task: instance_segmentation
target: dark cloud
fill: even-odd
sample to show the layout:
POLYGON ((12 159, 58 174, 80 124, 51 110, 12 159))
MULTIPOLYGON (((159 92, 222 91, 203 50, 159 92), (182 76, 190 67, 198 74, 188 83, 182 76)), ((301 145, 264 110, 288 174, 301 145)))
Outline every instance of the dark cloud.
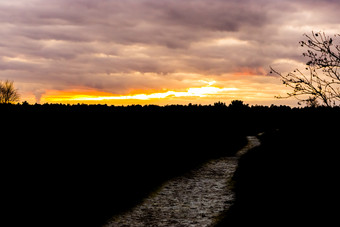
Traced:
POLYGON ((66 90, 71 87, 82 86, 113 92, 127 92, 132 89, 157 89, 157 87, 180 86, 176 81, 182 80, 184 76, 170 78, 169 74, 201 74, 202 78, 247 70, 259 74, 263 73, 263 69, 284 59, 289 59, 297 62, 303 61, 298 43, 304 33, 323 30, 333 33, 340 30, 338 13, 340 9, 339 1, 333 1, 253 0, 168 0, 111 0, 18 0, 14 1, 0 1, 0 79, 13 77, 26 89, 25 83, 35 84, 37 90, 34 93, 39 100, 45 89, 57 88, 66 90))

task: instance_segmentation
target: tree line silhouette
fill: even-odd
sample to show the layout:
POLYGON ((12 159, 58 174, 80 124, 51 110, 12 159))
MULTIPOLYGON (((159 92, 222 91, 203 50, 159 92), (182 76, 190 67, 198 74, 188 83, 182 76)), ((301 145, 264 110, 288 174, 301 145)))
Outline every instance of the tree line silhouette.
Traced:
MULTIPOLYGON (((254 135, 260 132, 283 128, 303 133, 307 125, 312 126, 320 124, 328 125, 329 119, 336 119, 340 112, 340 107, 292 108, 288 106, 250 106, 240 101, 233 101, 230 105, 220 102, 210 105, 171 105, 162 107, 153 105, 135 105, 127 106, 43 104, 28 105, 29 103, 0 105, 2 148, 2 183, 5 193, 4 202, 7 206, 8 218, 13 217, 12 221, 17 223, 21 221, 27 224, 57 226, 99 226, 115 214, 129 208, 166 180, 203 163, 209 159, 233 154, 246 143, 246 135, 254 135)), ((315 133, 321 133, 316 129, 315 133)))
POLYGON ((228 106, 225 102, 218 101, 213 104, 204 105, 200 104, 194 104, 190 103, 186 105, 174 104, 162 106, 156 105, 142 105, 136 104, 124 106, 120 106, 103 104, 86 104, 82 103, 74 104, 52 103, 38 104, 30 104, 26 101, 20 103, 14 104, 8 103, 0 105, 0 111, 18 111, 35 112, 44 111, 75 112, 79 111, 80 112, 165 112, 178 111, 182 112, 193 111, 203 112, 226 111, 234 110, 239 111, 244 111, 252 109, 274 109, 278 110, 297 109, 301 109, 301 107, 295 108, 285 105, 278 106, 273 104, 270 106, 257 105, 249 106, 249 104, 245 104, 242 100, 232 100, 228 106))

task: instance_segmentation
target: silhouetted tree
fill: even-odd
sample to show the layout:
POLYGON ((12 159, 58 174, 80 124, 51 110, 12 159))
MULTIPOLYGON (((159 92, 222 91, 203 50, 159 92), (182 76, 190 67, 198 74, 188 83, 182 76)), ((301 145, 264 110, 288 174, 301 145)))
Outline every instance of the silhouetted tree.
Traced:
POLYGON ((222 107, 220 108, 225 107, 226 107, 226 103, 218 101, 219 102, 215 102, 214 105, 214 107, 222 107))
POLYGON ((13 81, 5 80, 7 81, 0 81, 0 103, 4 103, 6 104, 19 101, 19 95, 17 91, 18 90, 14 88, 14 84, 13 81))
POLYGON ((245 103, 241 100, 232 100, 229 106, 230 108, 239 109, 243 109, 249 107, 249 105, 247 104, 243 104, 245 103))
POLYGON ((340 71, 339 73, 340 65, 340 34, 333 35, 333 38, 328 36, 324 33, 319 32, 315 33, 313 31, 311 35, 303 35, 308 39, 304 41, 299 42, 302 47, 307 47, 307 52, 303 53, 303 56, 309 58, 306 64, 305 73, 303 70, 297 69, 285 75, 282 74, 271 67, 271 73, 274 73, 280 76, 283 84, 293 89, 293 93, 287 93, 287 97, 278 96, 277 98, 295 97, 299 100, 313 105, 317 103, 317 99, 327 106, 332 106, 336 105, 336 101, 340 101, 340 71))

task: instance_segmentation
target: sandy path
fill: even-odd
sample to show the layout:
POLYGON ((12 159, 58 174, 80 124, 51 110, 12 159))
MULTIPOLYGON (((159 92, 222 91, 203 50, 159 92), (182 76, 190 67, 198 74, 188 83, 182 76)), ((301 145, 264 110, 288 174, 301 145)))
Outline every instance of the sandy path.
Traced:
POLYGON ((198 169, 196 169, 182 176, 173 179, 167 182, 156 192, 145 199, 143 203, 137 206, 130 211, 115 217, 106 225, 106 227, 121 226, 211 226, 214 222, 215 218, 224 211, 230 207, 234 200, 234 194, 230 189, 228 183, 236 169, 238 161, 238 157, 254 147, 260 145, 259 140, 254 136, 247 136, 248 144, 239 151, 235 157, 226 157, 210 161, 198 169))

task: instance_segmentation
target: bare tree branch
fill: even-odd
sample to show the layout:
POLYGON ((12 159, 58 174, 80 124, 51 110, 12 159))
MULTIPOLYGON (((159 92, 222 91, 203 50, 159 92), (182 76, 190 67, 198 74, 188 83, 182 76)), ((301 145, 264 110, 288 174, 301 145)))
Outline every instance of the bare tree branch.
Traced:
POLYGON ((14 88, 14 84, 13 81, 5 80, 7 81, 0 81, 0 103, 2 103, 6 104, 19 101, 20 97, 17 91, 18 90, 14 88))
POLYGON ((294 71, 284 75, 271 67, 270 66, 271 72, 279 76, 283 84, 293 89, 293 93, 287 93, 287 96, 279 96, 276 98, 283 98, 294 97, 301 101, 311 105, 315 105, 319 99, 323 105, 330 106, 336 105, 336 101, 340 101, 340 74, 339 70, 340 66, 340 35, 338 34, 333 37, 326 36, 326 34, 322 32, 312 32, 311 35, 303 34, 308 40, 299 42, 302 47, 306 47, 307 51, 303 53, 303 56, 308 58, 306 65, 306 70, 309 73, 304 73, 299 69, 295 69, 294 71))

